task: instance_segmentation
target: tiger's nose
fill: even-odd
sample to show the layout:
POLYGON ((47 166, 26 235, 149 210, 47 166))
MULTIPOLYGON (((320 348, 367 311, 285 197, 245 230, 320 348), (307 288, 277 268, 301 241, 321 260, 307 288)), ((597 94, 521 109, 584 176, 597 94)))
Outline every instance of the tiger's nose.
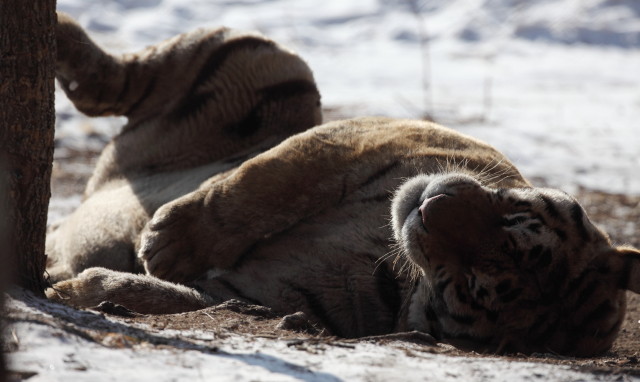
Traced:
POLYGON ((436 203, 444 198, 450 197, 450 195, 444 194, 438 194, 438 195, 425 199, 421 205, 418 209, 418 212, 421 218, 423 226, 426 228, 426 226, 428 219, 428 214, 429 216, 428 210, 436 203))

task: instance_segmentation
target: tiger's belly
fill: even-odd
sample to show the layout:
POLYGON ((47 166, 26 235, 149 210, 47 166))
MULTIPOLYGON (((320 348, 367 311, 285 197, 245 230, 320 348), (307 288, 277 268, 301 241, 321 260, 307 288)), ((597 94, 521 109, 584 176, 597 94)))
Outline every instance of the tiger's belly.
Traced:
POLYGON ((391 230, 388 223, 389 197, 367 203, 347 201, 318 215, 300 222, 291 229, 264 239, 245 254, 242 263, 234 270, 211 280, 199 282, 198 286, 214 296, 225 298, 239 298, 252 303, 269 306, 279 313, 286 314, 302 311, 332 334, 343 337, 355 337, 393 332, 398 324, 398 317, 407 295, 407 281, 400 271, 402 261, 394 264, 395 256, 392 252, 391 230))

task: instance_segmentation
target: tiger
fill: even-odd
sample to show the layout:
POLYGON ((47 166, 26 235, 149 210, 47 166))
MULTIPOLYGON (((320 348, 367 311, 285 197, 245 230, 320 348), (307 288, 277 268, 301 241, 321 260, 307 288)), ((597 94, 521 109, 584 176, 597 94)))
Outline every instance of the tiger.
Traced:
MULTIPOLYGON (((634 247, 614 245, 608 235, 591 222, 581 205, 567 193, 555 189, 534 187, 505 155, 486 143, 433 122, 370 116, 320 124, 319 97, 309 70, 304 69, 303 89, 279 92, 278 105, 247 128, 252 133, 241 137, 214 113, 240 98, 216 98, 217 92, 201 90, 215 83, 223 64, 199 66, 229 42, 203 32, 149 48, 154 54, 133 56, 136 68, 144 57, 154 57, 153 66, 171 69, 155 75, 171 82, 178 68, 199 73, 183 75, 193 80, 188 85, 158 86, 140 93, 163 102, 132 108, 147 112, 135 115, 102 154, 81 206, 48 236, 48 246, 58 280, 46 293, 49 299, 84 309, 109 301, 141 314, 165 314, 198 310, 233 299, 270 308, 280 316, 302 311, 325 335, 352 338, 416 331, 462 349, 499 354, 540 352, 583 357, 603 354, 613 345, 625 314, 627 290, 640 294, 640 251, 634 247), (145 153, 158 145, 168 146, 175 154, 153 157, 145 153), (193 113, 176 122, 174 108, 193 113), (228 152, 232 139, 241 140, 239 152, 228 152), (195 120, 201 122, 194 133, 187 133, 195 120), (196 102, 203 93, 215 99, 196 102)), ((138 98, 127 93, 139 82, 136 76, 151 76, 148 70, 126 73, 119 65, 110 66, 101 50, 87 40, 80 27, 69 21, 58 27, 58 39, 71 47, 60 52, 58 78, 81 87, 88 80, 88 92, 72 94, 74 104, 106 111, 128 110, 138 98), (70 61, 83 56, 94 57, 94 66, 70 61)), ((291 74, 291 69, 273 67, 259 79, 248 62, 263 59, 264 47, 227 48, 223 61, 239 59, 244 65, 229 65, 228 78, 272 84, 272 72, 291 74)), ((289 56, 284 65, 304 66, 296 56, 289 56)), ((254 115, 255 102, 246 109, 254 115)))

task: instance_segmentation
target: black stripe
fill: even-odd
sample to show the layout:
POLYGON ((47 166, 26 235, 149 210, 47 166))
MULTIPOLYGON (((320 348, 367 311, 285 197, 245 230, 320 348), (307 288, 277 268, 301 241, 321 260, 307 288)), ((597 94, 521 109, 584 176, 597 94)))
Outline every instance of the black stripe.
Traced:
MULTIPOLYGON (((262 39, 258 37, 247 36, 228 41, 213 51, 209 56, 202 66, 198 74, 192 83, 190 90, 186 94, 192 95, 196 92, 198 87, 200 86, 213 76, 217 74, 216 73, 233 53, 243 50, 255 50, 261 47, 275 47, 275 42, 262 39)), ((204 48, 206 44, 202 44, 200 48, 204 48)), ((199 52, 195 52, 194 56, 199 55, 199 52)))
POLYGON ((397 161, 395 161, 387 165, 368 177, 364 182, 360 184, 360 188, 363 188, 373 183, 381 178, 385 176, 392 170, 397 167, 400 163, 397 161))
POLYGON ((432 305, 426 303, 424 311, 425 316, 429 324, 429 333, 437 340, 442 340, 441 331, 441 326, 439 321, 438 316, 432 305))
POLYGON ((542 224, 538 223, 530 223, 526 228, 530 231, 534 232, 536 234, 540 234, 540 229, 542 228, 542 224))
POLYGON ((467 303, 469 303, 469 307, 473 309, 474 310, 478 310, 485 311, 486 309, 485 307, 481 305, 473 299, 472 299, 467 303))
MULTIPOLYGON (((249 137, 259 130, 264 124, 265 112, 271 103, 278 102, 291 97, 301 97, 302 95, 311 93, 320 95, 314 83, 306 80, 292 80, 265 87, 259 91, 262 96, 262 98, 246 115, 242 120, 238 122, 225 127, 224 129, 226 133, 243 138, 249 137)), ((272 124, 275 121, 265 121, 272 124)))
POLYGON ((256 50, 262 47, 275 47, 275 43, 255 36, 247 36, 227 41, 217 49, 213 51, 205 62, 193 83, 191 89, 187 94, 192 94, 196 92, 197 87, 201 85, 216 74, 216 73, 233 53, 244 50, 256 50))
POLYGON ((449 278, 440 281, 436 283, 435 288, 438 293, 438 294, 442 295, 447 287, 451 283, 452 279, 450 276, 449 278))
POLYGON ((516 208, 517 207, 530 207, 533 205, 530 202, 526 201, 519 201, 515 203, 516 208))
POLYGON ((552 253, 550 249, 546 248, 539 257, 536 266, 540 268, 544 268, 550 265, 552 261, 552 253))
POLYGON ((544 215, 536 214, 531 217, 534 219, 539 220, 539 222, 543 225, 547 225, 546 220, 543 216, 544 215))
POLYGON ((552 200, 547 197, 543 195, 539 196, 545 204, 545 211, 550 214, 553 218, 560 219, 562 218, 558 210, 555 206, 552 200))
MULTIPOLYGON (((586 268, 576 277, 570 282, 567 288, 568 292, 573 292, 579 290, 580 285, 583 283, 585 279, 593 270, 592 268, 586 268)), ((550 277, 550 281, 555 279, 550 277)), ((565 276, 563 275, 563 277, 567 277, 565 276)))
POLYGON ((258 244, 256 241, 255 243, 251 244, 249 248, 248 248, 242 253, 238 256, 236 260, 231 267, 231 269, 236 270, 238 270, 250 256, 250 254, 252 254, 256 248, 258 244))
POLYGON ((489 293, 488 293, 487 289, 483 287, 479 287, 476 292, 475 295, 478 300, 482 300, 487 297, 489 293))
MULTIPOLYGON (((171 117, 178 120, 184 119, 192 114, 182 108, 185 107, 189 110, 196 111, 204 105, 198 101, 196 93, 199 86, 201 86, 203 81, 208 77, 206 70, 201 69, 196 78, 191 81, 189 89, 185 91, 182 99, 179 103, 176 109, 171 112, 171 117)), ((210 43, 198 43, 196 48, 193 52, 189 53, 190 57, 190 62, 193 62, 203 55, 204 51, 210 49, 210 43)), ((204 68, 211 59, 215 57, 219 49, 213 51, 203 65, 204 68)), ((222 29, 213 33, 214 36, 222 32, 222 29)), ((208 35, 204 41, 207 41, 212 35, 208 35)))
POLYGON ((469 299, 467 293, 463 290, 461 285, 460 284, 456 284, 455 287, 456 297, 458 300, 459 301, 465 304, 469 303, 469 299))
POLYGON ((258 305, 263 306, 263 305, 260 301, 253 298, 247 296, 242 292, 233 284, 229 281, 221 278, 215 279, 220 282, 223 286, 229 290, 238 297, 238 298, 254 305, 258 305))
MULTIPOLYGON (((376 282, 376 289, 383 303, 392 314, 394 318, 392 328, 395 326, 399 311, 400 311, 402 298, 401 293, 401 289, 397 278, 390 268, 387 262, 383 261, 377 263, 374 273, 374 277, 376 282)), ((379 260, 373 256, 366 256, 371 259, 374 265, 379 260)))
POLYGON ((309 308, 311 313, 319 320, 321 325, 325 327, 335 336, 344 337, 342 331, 332 321, 322 303, 321 299, 315 294, 308 289, 301 286, 289 283, 289 288, 298 293, 306 300, 306 304, 309 308))
POLYGON ((529 217, 523 216, 518 216, 510 219, 504 218, 501 219, 501 225, 508 227, 517 225, 529 220, 529 217))
POLYGON ((267 86, 263 88, 259 91, 264 98, 263 102, 276 101, 293 97, 299 97, 303 95, 311 93, 319 95, 319 92, 314 82, 304 79, 293 79, 287 81, 267 86))
POLYGON ((565 231, 559 228, 555 228, 554 231, 559 238, 562 242, 566 242, 567 238, 567 235, 565 231))
MULTIPOLYGON (((172 116, 176 119, 184 119, 199 112, 209 100, 214 98, 215 94, 209 92, 202 94, 197 94, 197 89, 208 80, 217 74, 216 73, 233 53, 242 50, 254 50, 260 47, 274 47, 276 43, 257 37, 248 36, 226 42, 221 46, 212 52, 202 66, 199 73, 193 81, 190 88, 186 93, 185 97, 176 109, 172 112, 172 116)), ((199 56, 199 52, 194 52, 193 57, 199 56)), ((206 44, 201 44, 200 49, 206 44)))
POLYGON ((541 254, 543 250, 543 246, 541 245, 536 245, 529 251, 528 256, 528 258, 530 261, 538 258, 540 254, 541 254))
POLYGON ((578 203, 574 203, 570 210, 571 217, 575 224, 579 234, 583 241, 589 241, 590 237, 588 232, 584 224, 584 213, 582 207, 578 203))

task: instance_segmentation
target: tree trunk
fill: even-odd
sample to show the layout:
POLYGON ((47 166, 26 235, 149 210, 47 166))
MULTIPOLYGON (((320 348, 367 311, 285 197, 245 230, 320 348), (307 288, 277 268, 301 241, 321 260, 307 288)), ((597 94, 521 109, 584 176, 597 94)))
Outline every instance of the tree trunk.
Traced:
MULTIPOLYGON (((45 285, 43 278, 46 260, 44 252, 48 203, 50 196, 50 180, 52 165, 55 112, 54 104, 56 0, 0 0, 0 262, 0 304, 3 288, 11 281, 42 296, 45 285)), ((0 381, 6 380, 6 368, 0 353, 0 381)))
MULTIPOLYGON (((50 196, 50 180, 52 165, 55 112, 54 104, 56 0, 0 0, 0 265, 0 305, 3 298, 2 291, 10 281, 43 296, 45 285, 43 278, 46 261, 44 250, 48 204, 50 196)), ((6 366, 0 353, 0 381, 6 381, 6 366)))
MULTIPOLYGON (((6 234, 7 236, 7 224, 6 211, 1 204, 0 207, 0 264, 5 264, 0 270, 0 312, 3 308, 4 300, 4 289, 7 282, 8 274, 8 262, 7 253, 8 245, 6 234)), ((6 198, 6 186, 4 172, 0 172, 0 201, 4 201, 6 198)), ((0 382, 4 382, 7 380, 6 375, 6 368, 4 363, 3 354, 5 353, 0 353, 0 382)), ((4 351, 3 339, 4 329, 2 326, 2 322, 0 322, 0 346, 4 351)))
POLYGON ((55 51, 55 0, 0 0, 0 166, 1 182, 6 184, 6 192, 0 201, 0 209, 7 222, 7 242, 2 250, 15 271, 10 276, 13 282, 43 296, 44 285, 43 276, 46 259, 44 252, 48 201, 50 197, 50 180, 52 165, 55 111, 54 105, 55 51))

